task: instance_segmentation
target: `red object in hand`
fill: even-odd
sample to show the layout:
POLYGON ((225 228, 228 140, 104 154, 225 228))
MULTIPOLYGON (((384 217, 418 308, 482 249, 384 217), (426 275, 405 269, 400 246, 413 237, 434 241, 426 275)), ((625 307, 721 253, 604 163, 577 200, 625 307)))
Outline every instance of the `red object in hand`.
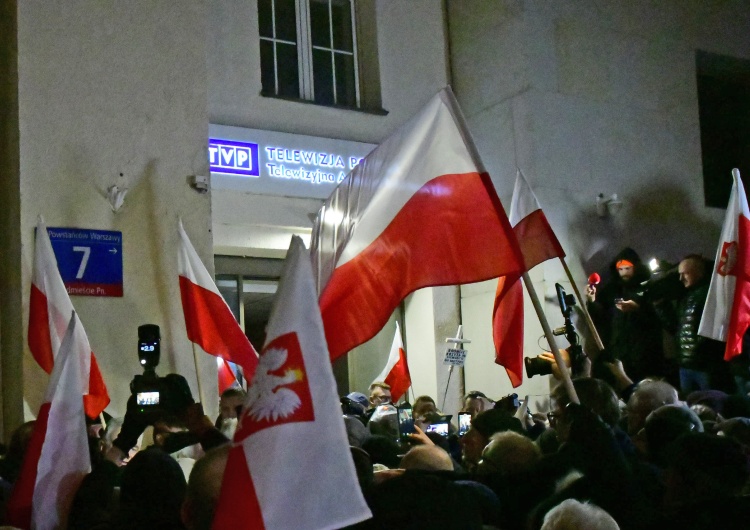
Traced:
POLYGON ((600 275, 595 272, 590 275, 588 279, 588 283, 590 286, 594 286, 599 284, 601 280, 600 275))

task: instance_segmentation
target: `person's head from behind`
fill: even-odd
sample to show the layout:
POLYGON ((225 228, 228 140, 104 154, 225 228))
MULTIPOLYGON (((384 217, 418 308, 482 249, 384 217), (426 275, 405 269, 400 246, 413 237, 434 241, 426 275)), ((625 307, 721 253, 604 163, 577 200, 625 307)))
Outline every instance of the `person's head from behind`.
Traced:
POLYGON ((670 447, 667 457, 667 466, 665 474, 665 486, 664 507, 668 510, 676 509, 693 503, 714 501, 720 503, 730 497, 738 495, 750 476, 747 456, 740 444, 726 437, 702 433, 681 435, 670 447))
POLYGON ((220 398, 220 416, 221 420, 224 420, 238 417, 238 408, 241 408, 244 402, 246 396, 246 392, 243 389, 232 387, 223 392, 220 398))
POLYGON ((369 399, 371 407, 376 407, 383 404, 387 404, 391 403, 391 386, 382 381, 372 382, 369 388, 369 399))
POLYGON ((640 382, 628 400, 626 408, 627 420, 627 430, 629 435, 634 436, 644 427, 647 416, 656 409, 664 405, 670 405, 679 403, 679 399, 677 390, 667 382, 654 380, 640 382))
POLYGON ((646 420, 644 430, 650 461, 660 467, 665 467, 666 459, 671 444, 681 436, 690 433, 703 433, 703 425, 696 413, 683 405, 665 405, 650 413, 646 420))
POLYGON ((181 518, 183 523, 188 530, 210 530, 214 516, 216 506, 220 495, 223 475, 225 470, 231 445, 226 444, 209 451, 200 459, 196 463, 191 472, 186 495, 181 511, 181 518))
POLYGON ((619 530, 619 526, 611 515, 601 508, 595 505, 587 503, 583 503, 574 499, 567 499, 552 509, 545 515, 543 524, 540 530, 619 530))
POLYGON ((463 461, 470 469, 474 468, 482 458, 482 452, 489 442, 492 435, 496 433, 507 431, 523 432, 523 428, 521 422, 516 418, 509 416, 506 412, 495 409, 491 409, 477 415, 472 421, 469 429, 460 440, 463 461))
POLYGON ((138 453, 130 461, 122 474, 120 496, 120 505, 117 518, 125 527, 136 528, 154 528, 179 524, 181 507, 186 491, 186 481, 180 465, 163 450, 152 448, 138 453))
POLYGON ((530 470, 541 458, 541 450, 534 442, 527 437, 512 431, 507 431, 494 434, 483 451, 481 460, 477 468, 477 473, 482 474, 499 473, 505 475, 515 474, 530 470))
MULTIPOLYGON (((579 378, 572 381, 581 405, 587 408, 600 417, 603 422, 611 428, 616 426, 620 418, 619 400, 614 390, 604 381, 594 378, 579 378)), ((560 440, 564 442, 568 439, 570 425, 564 409, 571 402, 564 384, 560 385, 552 391, 553 410, 550 416, 555 419, 552 426, 556 431, 560 440)))
POLYGON ((686 288, 690 288, 696 285, 705 277, 706 271, 706 261, 701 255, 692 254, 687 256, 679 263, 678 268, 679 279, 686 288))
POLYGON ((411 448, 401 460, 399 467, 406 470, 447 471, 452 471, 454 468, 450 455, 443 449, 435 445, 421 445, 411 448))

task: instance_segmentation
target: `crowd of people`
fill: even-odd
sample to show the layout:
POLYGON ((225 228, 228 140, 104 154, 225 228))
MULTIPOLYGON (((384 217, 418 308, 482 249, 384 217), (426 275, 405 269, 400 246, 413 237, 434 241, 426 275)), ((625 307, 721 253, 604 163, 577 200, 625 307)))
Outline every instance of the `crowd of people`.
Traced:
MULTIPOLYGON (((465 395, 460 409, 468 425, 441 412, 432 396, 417 396, 411 405, 413 432, 403 433, 388 384, 374 382, 366 393, 353 392, 341 397, 341 411, 350 446, 340 461, 353 460, 362 492, 374 517, 350 527, 354 529, 665 529, 749 528, 750 522, 750 429, 750 398, 747 392, 747 364, 721 362, 719 344, 698 335, 697 328, 707 289, 707 262, 691 255, 678 264, 679 285, 650 291, 649 275, 635 252, 627 248, 613 263, 613 280, 601 287, 590 286, 587 293, 589 311, 601 328, 606 354, 594 355, 573 378, 574 398, 562 384, 555 385, 546 406, 512 395, 492 400, 490 392, 472 391, 465 395), (674 335, 676 360, 665 353, 663 329, 674 335)), ((92 470, 78 489, 68 519, 68 529, 210 529, 232 440, 246 392, 234 387, 222 393, 219 417, 211 421, 186 392, 179 413, 146 418, 130 405, 125 417, 88 422, 92 470)), ((19 474, 34 422, 25 423, 14 432, 0 462, 0 492, 6 501, 19 474)), ((551 356, 544 356, 556 377, 561 376, 551 356)), ((188 387, 177 379, 176 388, 188 387)))

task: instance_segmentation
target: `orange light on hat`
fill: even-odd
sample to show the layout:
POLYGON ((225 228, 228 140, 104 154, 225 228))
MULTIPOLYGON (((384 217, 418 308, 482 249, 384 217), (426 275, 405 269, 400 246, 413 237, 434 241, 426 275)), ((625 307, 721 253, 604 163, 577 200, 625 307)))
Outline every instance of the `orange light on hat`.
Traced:
POLYGON ((623 259, 624 260, 619 260, 616 264, 617 269, 625 267, 632 267, 635 265, 631 262, 623 259))

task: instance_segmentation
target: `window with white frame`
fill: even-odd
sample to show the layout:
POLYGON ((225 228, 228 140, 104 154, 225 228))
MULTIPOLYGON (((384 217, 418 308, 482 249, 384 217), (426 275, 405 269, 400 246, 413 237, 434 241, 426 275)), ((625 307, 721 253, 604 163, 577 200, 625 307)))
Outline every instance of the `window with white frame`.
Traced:
POLYGON ((262 94, 267 95, 304 99, 323 105, 333 105, 354 108, 362 108, 360 89, 355 2, 351 0, 258 0, 262 94))

